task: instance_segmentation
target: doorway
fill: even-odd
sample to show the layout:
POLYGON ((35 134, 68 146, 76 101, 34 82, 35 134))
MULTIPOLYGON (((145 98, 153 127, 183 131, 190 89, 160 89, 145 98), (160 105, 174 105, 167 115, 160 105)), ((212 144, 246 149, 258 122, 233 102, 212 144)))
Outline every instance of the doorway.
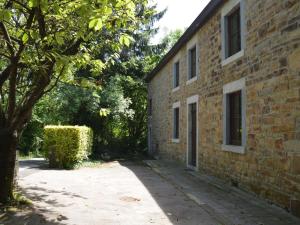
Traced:
POLYGON ((197 169, 197 135, 198 131, 197 122, 197 104, 198 96, 194 96, 190 98, 189 97, 187 106, 188 112, 188 121, 187 126, 188 124, 187 131, 187 147, 187 166, 192 169, 197 169))

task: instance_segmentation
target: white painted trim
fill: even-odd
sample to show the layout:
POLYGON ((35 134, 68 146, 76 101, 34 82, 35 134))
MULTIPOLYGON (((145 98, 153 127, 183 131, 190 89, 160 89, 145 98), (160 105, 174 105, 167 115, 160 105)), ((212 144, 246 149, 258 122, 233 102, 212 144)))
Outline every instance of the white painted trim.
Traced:
POLYGON ((223 60, 222 60, 221 64, 223 65, 221 66, 224 66, 234 61, 243 56, 244 56, 244 49, 242 49, 242 50, 227 58, 223 60))
POLYGON ((187 98, 187 104, 195 103, 196 102, 197 104, 199 97, 199 95, 194 95, 187 98))
POLYGON ((187 123, 187 128, 186 135, 187 133, 186 139, 187 137, 186 148, 186 164, 187 168, 197 171, 198 171, 199 167, 198 162, 198 153, 199 147, 198 149, 199 137, 199 126, 198 122, 199 106, 198 99, 199 101, 199 95, 194 95, 187 98, 187 109, 186 113, 187 123), (196 117, 196 126, 197 124, 196 133, 196 167, 189 165, 189 105, 193 103, 196 103, 196 110, 197 108, 196 117))
POLYGON ((246 82, 245 78, 241 78, 241 79, 231 82, 223 86, 223 141, 222 150, 224 151, 228 151, 236 153, 245 154, 246 144, 247 131, 246 122, 246 100, 247 102, 246 95, 246 82), (239 146, 228 145, 227 142, 228 133, 227 128, 228 106, 228 102, 227 95, 230 94, 230 93, 241 90, 242 106, 242 144, 243 145, 239 146))
POLYGON ((245 0, 229 0, 223 7, 221 11, 221 46, 222 46, 221 50, 222 66, 224 66, 234 61, 243 56, 244 56, 244 51, 246 44, 246 37, 245 39, 246 34, 246 30, 245 11, 246 5, 245 0), (241 26, 241 51, 229 57, 226 56, 226 42, 227 38, 226 33, 226 16, 232 12, 239 4, 240 6, 241 26))
POLYGON ((180 101, 173 103, 172 108, 172 109, 177 108, 181 107, 180 106, 180 101))
POLYGON ((180 86, 180 66, 181 68, 179 58, 176 62, 175 60, 172 65, 173 65, 172 68, 173 68, 172 71, 172 85, 173 89, 179 88, 180 86), (179 74, 179 84, 176 88, 175 85, 175 64, 178 63, 179 63, 179 72, 178 70, 179 74))
POLYGON ((234 81, 224 85, 223 88, 223 94, 226 94, 234 92, 242 89, 245 88, 246 81, 245 78, 241 78, 241 79, 234 81))
POLYGON ((179 61, 180 61, 180 53, 176 54, 176 56, 174 56, 172 61, 173 63, 173 64, 179 61))
POLYGON ((187 49, 190 49, 194 47, 197 43, 197 36, 195 35, 187 42, 186 47, 187 45, 187 49))
POLYGON ((198 79, 198 78, 197 74, 196 76, 186 81, 186 85, 188 85, 192 83, 198 79))
POLYGON ((186 80, 187 78, 186 85, 187 85, 193 82, 198 79, 199 73, 199 65, 200 65, 199 61, 199 57, 200 53, 199 52, 199 48, 197 40, 197 36, 194 36, 187 44, 187 55, 186 60, 187 64, 186 65, 187 71, 187 75, 186 80), (189 63, 190 65, 189 58, 189 51, 195 47, 196 49, 196 76, 192 78, 189 79, 189 75, 190 68, 189 63))
POLYGON ((172 89, 172 92, 176 92, 176 91, 180 90, 180 86, 177 87, 172 89))
POLYGON ((176 139, 172 138, 172 142, 175 143, 180 143, 180 139, 176 139))
POLYGON ((222 150, 225 151, 237 153, 241 154, 245 154, 245 146, 240 146, 228 145, 224 145, 223 143, 222 148, 222 150))
POLYGON ((221 16, 224 17, 232 11, 232 9, 236 7, 241 1, 242 0, 229 0, 223 7, 221 11, 221 16))

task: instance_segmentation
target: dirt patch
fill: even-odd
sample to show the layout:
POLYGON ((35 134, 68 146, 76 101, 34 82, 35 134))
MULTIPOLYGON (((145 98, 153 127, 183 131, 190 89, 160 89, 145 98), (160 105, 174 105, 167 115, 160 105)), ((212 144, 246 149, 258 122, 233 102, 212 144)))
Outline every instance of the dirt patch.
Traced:
POLYGON ((128 196, 124 196, 120 198, 121 201, 130 202, 138 202, 142 200, 134 197, 128 196))

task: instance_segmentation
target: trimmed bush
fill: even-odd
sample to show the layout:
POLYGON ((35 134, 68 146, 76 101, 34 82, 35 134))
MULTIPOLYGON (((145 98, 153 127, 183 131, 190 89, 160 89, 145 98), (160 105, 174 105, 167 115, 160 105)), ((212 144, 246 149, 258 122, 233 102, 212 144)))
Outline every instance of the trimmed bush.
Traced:
POLYGON ((70 169, 75 168, 76 164, 80 163, 90 155, 92 150, 92 146, 93 134, 91 129, 87 127, 83 126, 45 126, 44 131, 44 143, 43 147, 45 152, 45 156, 49 161, 49 166, 53 168, 59 168, 70 169))

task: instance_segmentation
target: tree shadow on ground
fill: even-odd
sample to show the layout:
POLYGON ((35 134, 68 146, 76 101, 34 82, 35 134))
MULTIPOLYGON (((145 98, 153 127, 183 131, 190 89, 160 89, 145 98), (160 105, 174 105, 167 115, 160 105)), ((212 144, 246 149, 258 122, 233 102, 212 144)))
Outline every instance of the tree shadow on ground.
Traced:
POLYGON ((44 213, 32 207, 24 207, 26 208, 13 209, 13 210, 7 209, 9 210, 0 209, 0 224, 3 225, 42 225, 40 224, 47 225, 64 225, 63 220, 67 219, 62 216, 57 217, 56 219, 52 219, 48 218, 44 215, 42 215, 46 212, 47 213, 53 213, 49 210, 44 209, 44 213))
POLYGON ((141 161, 118 161, 122 166, 127 168, 132 171, 142 184, 146 187, 148 191, 161 209, 168 218, 170 222, 174 225, 184 225, 188 224, 191 225, 216 224, 222 224, 214 215, 210 215, 193 201, 190 200, 180 189, 176 187, 170 182, 163 178, 159 175, 152 171, 152 169, 145 165, 145 163, 141 161))

